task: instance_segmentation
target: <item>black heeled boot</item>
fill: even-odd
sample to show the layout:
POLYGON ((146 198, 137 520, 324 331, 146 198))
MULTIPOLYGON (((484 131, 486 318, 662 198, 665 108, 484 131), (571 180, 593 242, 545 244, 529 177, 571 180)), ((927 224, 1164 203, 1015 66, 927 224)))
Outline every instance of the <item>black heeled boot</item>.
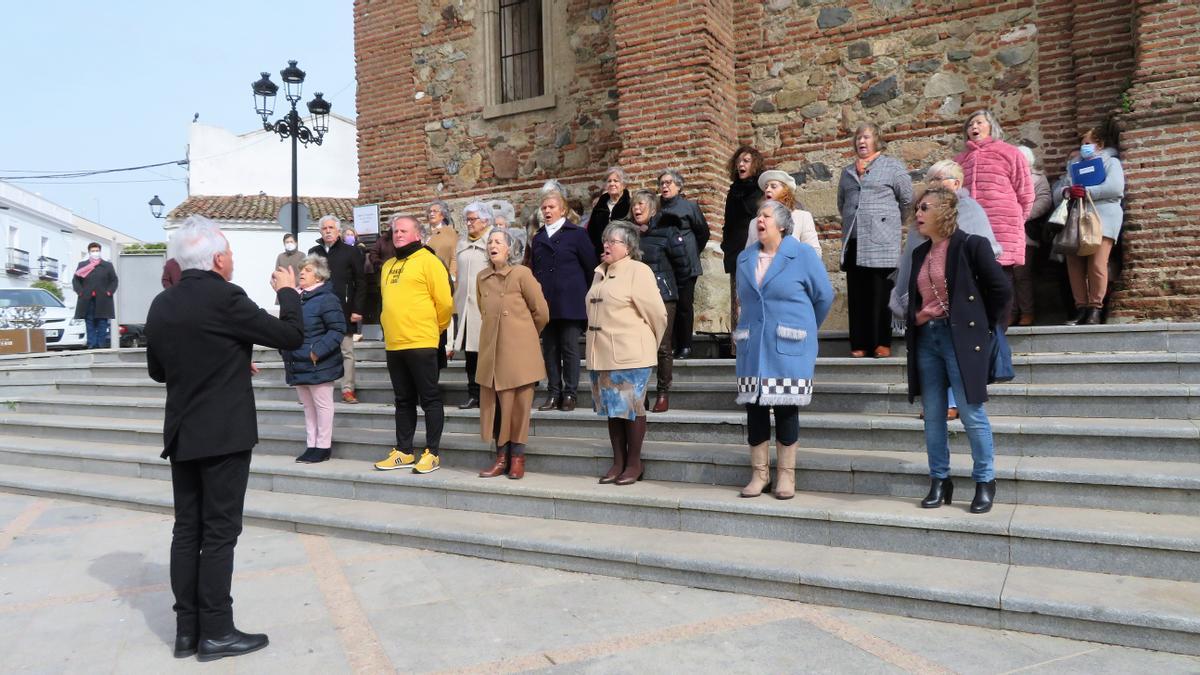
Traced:
POLYGON ((987 482, 976 482, 976 488, 975 495, 970 506, 970 513, 988 513, 992 508, 995 494, 996 484, 995 480, 987 482))
POLYGON ((951 478, 948 477, 944 479, 931 478, 930 490, 926 497, 921 501, 920 506, 923 508, 939 508, 943 502, 948 505, 952 503, 952 497, 954 486, 951 478))

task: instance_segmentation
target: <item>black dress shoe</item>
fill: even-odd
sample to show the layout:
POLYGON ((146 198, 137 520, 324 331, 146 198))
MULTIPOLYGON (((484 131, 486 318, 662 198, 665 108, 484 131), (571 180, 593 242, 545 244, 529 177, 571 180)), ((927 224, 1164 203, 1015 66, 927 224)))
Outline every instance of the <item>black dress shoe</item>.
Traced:
POLYGON ((995 480, 984 483, 982 482, 977 482, 975 495, 970 506, 970 513, 986 513, 990 511, 993 505, 996 485, 995 480))
POLYGON ((686 359, 690 358, 692 351, 690 347, 685 347, 677 350, 674 355, 674 359, 686 359))
POLYGON ((1087 310, 1083 319, 1080 323, 1082 325, 1096 325, 1103 324, 1102 315, 1102 310, 1098 308, 1091 308, 1087 310))
POLYGON ((1064 322, 1064 325, 1077 325, 1083 322, 1086 317, 1088 312, 1088 308, 1079 308, 1071 318, 1064 322))
POLYGON ((298 463, 309 463, 313 460, 314 454, 317 449, 313 447, 307 447, 304 453, 297 457, 295 461, 298 463))
POLYGON ((470 409, 479 408, 480 404, 479 400, 475 397, 471 397, 466 401, 458 407, 463 410, 470 409))
POLYGON ((183 635, 181 634, 176 636, 174 651, 174 658, 187 658, 197 653, 197 646, 198 640, 195 635, 183 635))
POLYGON ((327 461, 331 458, 331 448, 313 448, 313 453, 309 458, 308 463, 319 463, 327 461))
POLYGON ((558 410, 560 406, 560 399, 556 396, 551 396, 545 400, 544 404, 538 407, 538 411, 547 411, 558 410))
POLYGON ((559 409, 563 411, 572 411, 576 409, 577 403, 576 395, 568 394, 562 398, 559 409))
POLYGON ((930 490, 925 498, 921 501, 920 506, 923 508, 937 508, 941 506, 943 502, 948 505, 951 504, 954 485, 950 477, 943 479, 931 478, 930 490))
POLYGON ((203 662, 216 660, 220 658, 238 656, 260 650, 269 644, 268 636, 264 634, 250 634, 239 631, 235 628, 230 634, 215 638, 206 638, 199 641, 198 648, 198 660, 203 662))

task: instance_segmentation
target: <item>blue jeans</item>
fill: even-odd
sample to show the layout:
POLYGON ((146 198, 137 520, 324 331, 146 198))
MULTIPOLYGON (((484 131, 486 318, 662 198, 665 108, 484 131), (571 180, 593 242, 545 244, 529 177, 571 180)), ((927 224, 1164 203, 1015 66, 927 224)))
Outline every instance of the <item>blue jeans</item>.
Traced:
POLYGON ((87 349, 106 348, 110 346, 110 335, 109 330, 110 320, 106 318, 95 318, 96 299, 92 298, 87 300, 87 309, 84 317, 87 345, 87 349))
POLYGON ((917 328, 917 354, 930 477, 941 479, 949 477, 950 455, 947 426, 947 386, 951 389, 958 404, 959 418, 965 427, 974 463, 972 477, 975 482, 988 482, 994 479, 994 449, 992 432, 983 404, 970 404, 966 397, 949 326, 947 320, 935 320, 917 328))

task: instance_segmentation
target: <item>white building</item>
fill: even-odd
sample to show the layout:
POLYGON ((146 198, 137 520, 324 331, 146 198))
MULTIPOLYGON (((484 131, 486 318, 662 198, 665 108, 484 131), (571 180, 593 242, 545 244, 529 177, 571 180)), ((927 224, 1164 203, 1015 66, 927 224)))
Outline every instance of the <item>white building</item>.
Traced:
POLYGON ((70 290, 70 276, 78 259, 73 250, 72 241, 75 231, 74 216, 70 210, 7 182, 0 182, 0 231, 3 237, 5 270, 0 286, 9 288, 26 287, 39 280, 56 282, 70 290))
POLYGON ((102 248, 102 256, 107 260, 113 260, 119 248, 144 242, 138 239, 72 213, 73 232, 69 237, 68 247, 70 252, 69 262, 69 269, 73 271, 79 261, 87 257, 87 248, 90 243, 99 243, 102 248))
MULTIPOLYGON (((282 250, 283 229, 276 220, 279 211, 291 198, 291 141, 283 141, 275 134, 262 129, 239 135, 211 125, 192 123, 189 132, 188 199, 169 212, 164 228, 168 237, 190 215, 200 215, 215 220, 226 234, 235 256, 234 279, 259 306, 271 308, 276 300, 268 282, 277 256, 282 250)), ((301 251, 312 247, 318 238, 315 222, 324 214, 334 214, 347 226, 352 225, 352 210, 358 194, 357 132, 354 120, 331 114, 328 118, 329 128, 321 145, 301 146, 298 151, 298 190, 301 202, 308 207, 313 223, 298 236, 301 251)))

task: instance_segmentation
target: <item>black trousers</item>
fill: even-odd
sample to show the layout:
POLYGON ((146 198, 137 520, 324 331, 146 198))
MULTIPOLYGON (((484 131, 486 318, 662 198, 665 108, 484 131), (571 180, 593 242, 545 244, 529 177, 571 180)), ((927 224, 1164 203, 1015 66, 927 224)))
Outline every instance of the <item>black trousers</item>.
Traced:
POLYGON ((439 379, 438 349, 433 348, 386 351, 386 362, 395 398, 395 421, 397 449, 410 454, 413 450, 418 415, 416 408, 418 401, 424 411, 426 431, 426 446, 433 454, 437 455, 444 424, 444 411, 439 379))
POLYGON ((850 239, 846 246, 844 267, 846 274, 850 348, 865 351, 869 357, 877 346, 891 346, 891 315, 888 305, 893 282, 888 278, 896 268, 859 267, 855 262, 857 239, 850 239))
POLYGON ((566 395, 576 396, 580 372, 580 337, 587 322, 582 321, 561 319, 552 319, 542 333, 542 350, 548 376, 548 394, 553 397, 560 397, 566 395))
POLYGON ((694 295, 697 278, 693 278, 678 284, 678 299, 676 305, 673 330, 673 344, 676 350, 687 348, 691 349, 693 345, 694 311, 694 295))
POLYGON ((799 435, 799 406, 769 406, 754 404, 747 404, 747 428, 748 444, 754 446, 770 440, 771 424, 771 410, 774 409, 776 425, 776 441, 778 445, 787 446, 797 443, 799 435))
POLYGON ((171 463, 175 516, 170 554, 170 579, 175 601, 178 634, 205 637, 221 637, 234 631, 231 590, 235 546, 242 529, 243 505, 248 482, 251 452, 247 450, 229 455, 171 463))
POLYGON ((478 352, 465 351, 465 368, 468 381, 468 398, 478 400, 480 396, 480 389, 476 380, 476 376, 478 361, 478 352))

